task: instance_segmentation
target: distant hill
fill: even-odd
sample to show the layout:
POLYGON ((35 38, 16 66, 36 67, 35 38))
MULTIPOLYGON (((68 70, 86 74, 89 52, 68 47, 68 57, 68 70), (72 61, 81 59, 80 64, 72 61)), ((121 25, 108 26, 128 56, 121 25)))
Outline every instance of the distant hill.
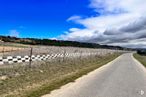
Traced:
POLYGON ((45 39, 30 38, 21 38, 6 36, 0 36, 0 40, 4 42, 6 42, 18 43, 25 44, 36 45, 40 45, 55 46, 66 46, 79 47, 94 48, 98 48, 113 49, 123 50, 127 49, 125 50, 129 50, 131 49, 121 47, 119 46, 115 46, 101 45, 94 43, 87 43, 72 41, 55 40, 45 39))

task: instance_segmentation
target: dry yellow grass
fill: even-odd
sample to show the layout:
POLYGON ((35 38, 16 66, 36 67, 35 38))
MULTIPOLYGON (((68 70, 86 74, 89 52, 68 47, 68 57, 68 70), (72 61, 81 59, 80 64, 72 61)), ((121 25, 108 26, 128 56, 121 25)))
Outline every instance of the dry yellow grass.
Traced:
POLYGON ((5 79, 1 80, 0 85, 0 97, 39 97, 42 95, 47 94, 51 91, 63 85, 73 81, 78 78, 99 67, 111 61, 120 55, 120 54, 115 53, 113 54, 109 54, 105 56, 92 56, 85 58, 84 58, 64 59, 62 62, 62 58, 52 61, 45 61, 34 65, 30 68, 29 69, 27 65, 25 66, 17 65, 16 67, 14 64, 12 68, 0 68, 0 75, 3 77, 5 77, 5 79))
POLYGON ((0 52, 8 52, 20 50, 23 50, 24 48, 15 47, 7 46, 0 46, 0 52))

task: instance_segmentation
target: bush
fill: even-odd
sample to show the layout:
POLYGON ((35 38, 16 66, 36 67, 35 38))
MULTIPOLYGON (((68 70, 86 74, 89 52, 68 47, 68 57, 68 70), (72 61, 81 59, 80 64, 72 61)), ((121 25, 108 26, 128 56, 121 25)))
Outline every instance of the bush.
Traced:
POLYGON ((146 55, 146 50, 137 50, 137 53, 141 55, 146 55))

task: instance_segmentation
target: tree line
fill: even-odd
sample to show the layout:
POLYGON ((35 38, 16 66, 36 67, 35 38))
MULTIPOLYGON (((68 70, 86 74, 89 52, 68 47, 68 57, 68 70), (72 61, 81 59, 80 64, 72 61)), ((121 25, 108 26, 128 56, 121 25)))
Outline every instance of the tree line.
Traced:
POLYGON ((40 45, 55 46, 65 46, 78 47, 93 48, 99 48, 114 49, 123 50, 127 49, 128 51, 128 48, 124 48, 119 46, 115 46, 101 45, 94 43, 87 43, 72 41, 55 40, 45 39, 31 38, 20 38, 8 36, 0 36, 0 40, 6 42, 20 43, 23 44, 36 45, 40 45))

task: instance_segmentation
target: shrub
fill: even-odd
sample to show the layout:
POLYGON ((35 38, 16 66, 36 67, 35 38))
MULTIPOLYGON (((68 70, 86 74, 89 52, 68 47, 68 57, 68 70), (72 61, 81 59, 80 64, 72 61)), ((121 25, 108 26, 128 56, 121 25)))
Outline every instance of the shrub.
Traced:
POLYGON ((146 55, 146 50, 137 50, 137 53, 141 55, 146 55))

